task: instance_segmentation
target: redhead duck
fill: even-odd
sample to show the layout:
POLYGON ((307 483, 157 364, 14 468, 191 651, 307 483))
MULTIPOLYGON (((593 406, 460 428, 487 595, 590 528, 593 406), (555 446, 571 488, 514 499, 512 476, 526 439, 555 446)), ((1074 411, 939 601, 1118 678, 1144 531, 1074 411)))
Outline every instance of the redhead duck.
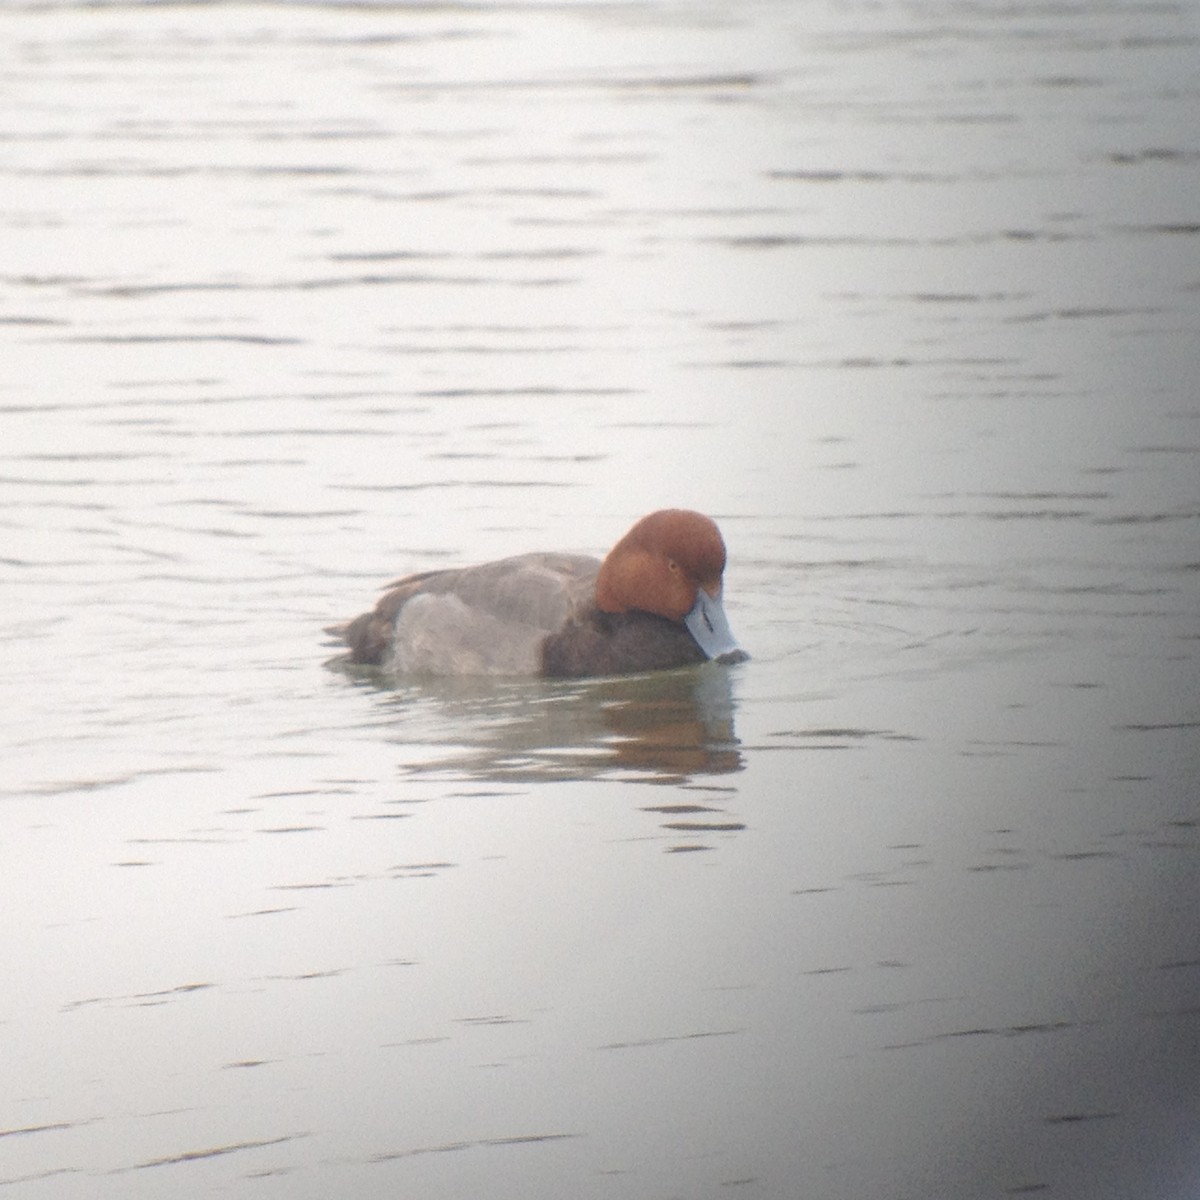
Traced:
POLYGON ((349 662, 379 666, 393 672, 432 675, 539 675, 549 677, 585 677, 657 670, 715 659, 733 663, 749 657, 736 644, 720 602, 726 550, 716 523, 698 512, 668 508, 640 519, 602 561, 587 556, 534 552, 468 568, 435 570, 407 577, 392 584, 373 609, 344 625, 329 628, 349 646, 349 662))

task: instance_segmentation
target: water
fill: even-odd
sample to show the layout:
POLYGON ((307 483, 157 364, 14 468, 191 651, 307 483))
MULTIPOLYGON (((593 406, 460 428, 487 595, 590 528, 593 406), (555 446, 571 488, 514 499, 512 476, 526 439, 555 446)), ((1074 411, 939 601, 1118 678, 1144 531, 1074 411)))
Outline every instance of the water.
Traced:
POLYGON ((13 1196, 966 1197, 1191 1197, 1200 1186, 1199 681, 1200 78, 1195 4, 776 3, 737 5, 5 5, 2 22, 0 493, 3 989, 0 1181, 13 1196), (730 548, 726 606, 750 663, 629 681, 376 683, 329 668, 321 626, 356 613, 398 573, 548 547, 602 553, 638 515, 664 505, 696 506, 718 519, 730 548))

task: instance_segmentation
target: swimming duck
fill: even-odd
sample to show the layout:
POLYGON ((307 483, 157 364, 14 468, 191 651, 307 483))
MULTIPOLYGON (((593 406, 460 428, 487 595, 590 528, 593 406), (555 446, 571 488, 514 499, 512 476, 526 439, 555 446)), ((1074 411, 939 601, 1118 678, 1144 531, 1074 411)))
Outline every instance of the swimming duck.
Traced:
POLYGON ((722 579, 727 555, 720 532, 712 519, 693 511, 666 508, 641 518, 601 561, 588 556, 549 552, 524 554, 468 568, 434 570, 406 577, 390 585, 373 610, 329 631, 346 642, 349 662, 376 665, 396 673, 435 675, 539 675, 549 677, 583 677, 658 670, 714 659, 733 663, 749 657, 737 646, 722 606, 722 579))

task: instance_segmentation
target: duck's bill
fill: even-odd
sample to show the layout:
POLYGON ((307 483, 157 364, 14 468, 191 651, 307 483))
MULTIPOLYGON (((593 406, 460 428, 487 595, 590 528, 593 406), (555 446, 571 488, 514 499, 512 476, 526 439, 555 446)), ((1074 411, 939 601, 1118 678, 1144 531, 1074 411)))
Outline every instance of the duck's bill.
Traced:
POLYGON ((697 591, 697 600, 690 612, 682 620, 694 639, 709 659, 730 663, 743 661, 749 657, 738 645, 730 628, 722 605, 720 593, 712 597, 701 588, 697 591))

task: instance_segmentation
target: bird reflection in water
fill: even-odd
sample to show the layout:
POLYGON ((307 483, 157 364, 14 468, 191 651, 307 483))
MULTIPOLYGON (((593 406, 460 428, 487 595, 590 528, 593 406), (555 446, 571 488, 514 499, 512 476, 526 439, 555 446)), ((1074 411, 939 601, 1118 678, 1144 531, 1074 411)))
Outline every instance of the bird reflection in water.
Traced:
POLYGON ((389 738, 414 752, 402 764, 407 773, 506 783, 542 780, 589 780, 619 774, 629 779, 668 783, 739 772, 744 766, 734 729, 734 700, 730 668, 707 664, 673 671, 588 681, 435 679, 397 684, 374 677, 358 677, 363 684, 386 692, 389 738))
POLYGON ((647 773, 659 779, 671 778, 684 781, 695 776, 732 773, 742 770, 743 762, 734 731, 733 702, 730 672, 719 668, 703 668, 644 676, 636 680, 615 680, 608 684, 612 694, 602 711, 612 753, 611 768, 647 773))

